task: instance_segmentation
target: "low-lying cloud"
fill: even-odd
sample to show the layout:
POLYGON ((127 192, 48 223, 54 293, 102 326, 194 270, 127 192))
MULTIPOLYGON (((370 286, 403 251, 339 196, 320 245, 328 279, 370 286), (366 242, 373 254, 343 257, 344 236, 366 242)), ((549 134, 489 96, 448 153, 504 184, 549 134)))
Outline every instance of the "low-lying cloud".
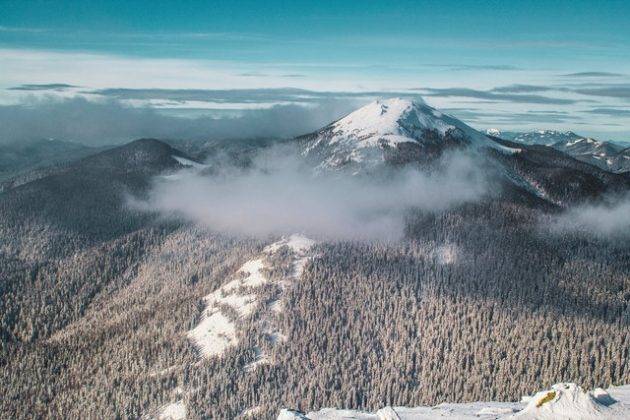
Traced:
POLYGON ((408 209, 415 208, 427 211, 435 211, 478 199, 487 193, 486 180, 476 160, 462 154, 452 155, 441 162, 440 169, 430 173, 409 169, 396 172, 384 178, 369 176, 355 176, 345 173, 314 173, 291 153, 284 149, 275 149, 257 159, 253 168, 246 170, 233 168, 220 174, 183 173, 173 179, 157 179, 147 201, 132 203, 137 207, 170 215, 177 215, 219 231, 259 237, 296 233, 303 233, 316 238, 362 240, 396 240, 404 235, 404 220, 408 209))
POLYGON ((136 108, 127 106, 116 100, 92 101, 80 97, 62 100, 50 98, 17 105, 0 106, 0 143, 5 143, 52 138, 78 142, 89 145, 119 144, 140 138, 187 139, 284 138, 312 132, 354 110, 360 103, 353 99, 323 99, 307 107, 298 105, 279 105, 266 109, 243 110, 237 117, 214 118, 210 117, 186 118, 165 115, 152 108, 136 108))
POLYGON ((480 90, 468 88, 421 88, 423 96, 440 97, 453 97, 470 98, 484 100, 504 102, 532 104, 542 104, 565 105, 574 104, 578 102, 577 100, 552 97, 532 94, 514 93, 507 93, 496 90, 480 90))
POLYGON ((569 210, 562 215, 556 218, 553 223, 553 229, 557 232, 574 232, 613 238, 618 237, 626 237, 630 236, 630 195, 626 195, 625 197, 600 204, 590 204, 579 206, 569 210))
POLYGON ((580 72, 561 75, 561 77, 576 78, 593 77, 597 78, 606 77, 620 77, 624 75, 619 73, 607 72, 590 71, 588 72, 580 72))

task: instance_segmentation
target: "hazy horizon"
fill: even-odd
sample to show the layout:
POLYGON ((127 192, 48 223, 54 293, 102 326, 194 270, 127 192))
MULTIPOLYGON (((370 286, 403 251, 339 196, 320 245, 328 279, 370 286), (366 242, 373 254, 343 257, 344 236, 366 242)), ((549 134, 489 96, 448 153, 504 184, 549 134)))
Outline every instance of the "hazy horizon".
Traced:
POLYGON ((517 131, 545 129, 568 130, 606 140, 630 140, 630 30, 624 21, 630 12, 627 2, 609 1, 604 8, 592 1, 507 3, 497 1, 360 3, 356 2, 313 4, 306 2, 241 2, 237 5, 164 2, 152 7, 144 2, 124 3, 109 1, 75 7, 73 2, 4 1, 0 3, 0 105, 30 109, 57 103, 61 98, 84 98, 93 103, 109 103, 141 109, 154 109, 171 116, 191 118, 203 115, 218 119, 246 115, 279 106, 296 106, 308 111, 334 102, 343 113, 378 97, 416 96, 480 129, 494 128, 517 131))

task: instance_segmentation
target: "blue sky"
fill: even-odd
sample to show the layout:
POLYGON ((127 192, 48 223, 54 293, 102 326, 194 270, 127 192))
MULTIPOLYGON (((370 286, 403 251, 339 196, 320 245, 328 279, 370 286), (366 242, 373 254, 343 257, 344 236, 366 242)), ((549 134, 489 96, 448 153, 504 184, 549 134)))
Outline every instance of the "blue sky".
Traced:
POLYGON ((630 139, 630 2, 624 1, 316 1, 101 1, 97 2, 0 0, 0 68, 0 102, 15 103, 38 94, 95 98, 112 95, 112 88, 143 89, 141 93, 126 92, 123 99, 118 91, 115 98, 139 106, 188 109, 246 109, 278 103, 303 103, 304 91, 289 98, 283 90, 278 98, 266 97, 265 101, 244 98, 216 100, 216 92, 187 98, 181 91, 191 89, 230 90, 234 89, 297 88, 320 92, 373 92, 377 97, 400 93, 421 95, 429 104, 444 108, 479 128, 493 127, 521 129, 549 128, 566 129, 607 138, 630 139), (66 84, 78 87, 35 88, 19 89, 20 85, 43 85, 66 84), (159 89, 163 97, 156 91, 149 95, 146 89, 159 89))

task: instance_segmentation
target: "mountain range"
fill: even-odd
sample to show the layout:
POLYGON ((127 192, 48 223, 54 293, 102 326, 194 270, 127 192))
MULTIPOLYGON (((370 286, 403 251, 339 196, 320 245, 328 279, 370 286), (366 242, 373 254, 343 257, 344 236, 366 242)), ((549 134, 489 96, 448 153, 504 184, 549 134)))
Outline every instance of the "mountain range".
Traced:
MULTIPOLYGON (((188 196, 190 207, 202 201, 197 185, 211 185, 252 172, 257 155, 277 146, 273 141, 207 142, 201 144, 143 139, 103 150, 82 151, 59 163, 23 173, 29 162, 12 167, 0 196, 0 365, 0 418, 276 418, 283 407, 316 414, 327 406, 372 412, 387 407, 416 407, 479 401, 514 401, 557 383, 574 382, 586 389, 630 383, 628 309, 630 302, 630 256, 622 210, 613 211, 630 191, 630 174, 616 173, 572 155, 584 141, 573 137, 560 146, 483 133, 423 103, 392 98, 372 103, 314 132, 282 143, 281 153, 301 162, 311 184, 321 179, 356 179, 351 187, 384 192, 395 174, 409 172, 440 181, 450 156, 461 154, 485 175, 486 193, 436 210, 420 206, 403 208, 404 234, 400 240, 359 240, 321 237, 238 234, 148 205, 161 184, 196 193, 188 196), (600 208, 606 223, 621 214, 618 237, 570 227, 573 220, 582 228, 600 208), (374 182, 386 188, 367 189, 374 182)), ((288 178, 256 194, 261 196, 298 182, 288 178)), ((255 197, 247 197, 235 218, 243 218, 255 197)), ((548 407, 560 407, 557 389, 548 407)), ((264 172, 244 180, 265 179, 264 172)), ((219 197, 208 205, 221 208, 219 197)), ((232 191, 218 189, 226 198, 232 191)), ((447 194, 438 187, 433 195, 447 194)), ((398 196, 401 203, 415 202, 398 196)))
POLYGON ((485 132, 491 136, 529 145, 543 145, 555 148, 575 158, 611 172, 620 173, 630 171, 630 147, 625 143, 620 143, 609 141, 601 141, 591 138, 581 136, 570 131, 564 132, 549 130, 544 130, 529 132, 505 132, 494 129, 490 129, 485 132))
POLYGON ((558 148, 541 147, 535 142, 509 141, 483 134, 462 122, 423 103, 397 98, 383 101, 376 101, 313 133, 297 138, 303 149, 302 154, 313 160, 315 167, 329 169, 344 169, 356 173, 369 171, 380 165, 395 166, 405 165, 430 166, 436 162, 440 156, 452 150, 465 150, 477 154, 480 159, 488 159, 490 163, 488 170, 495 171, 495 181, 506 190, 531 200, 542 199, 550 203, 561 204, 627 188, 628 176, 613 174, 592 165, 587 165, 567 154, 558 152, 558 148))

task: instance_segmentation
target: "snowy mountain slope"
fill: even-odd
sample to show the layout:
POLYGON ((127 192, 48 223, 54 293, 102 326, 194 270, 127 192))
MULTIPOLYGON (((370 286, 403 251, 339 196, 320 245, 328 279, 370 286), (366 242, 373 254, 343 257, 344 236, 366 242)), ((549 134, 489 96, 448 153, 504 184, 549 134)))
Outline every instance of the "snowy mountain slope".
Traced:
POLYGON ((579 160, 590 163, 601 168, 614 172, 625 172, 630 170, 630 149, 623 149, 619 146, 610 142, 603 142, 588 138, 568 143, 559 143, 551 146, 566 153, 574 157, 579 160))
MULTIPOLYGON (((282 289, 291 281, 299 278, 308 259, 308 252, 315 242, 300 235, 292 235, 271 244, 264 249, 262 254, 256 258, 248 261, 237 271, 236 278, 230 281, 204 298, 206 306, 199 324, 188 332, 188 336, 198 347, 203 357, 221 356, 227 349, 238 344, 237 334, 238 324, 231 314, 236 315, 243 320, 249 317, 257 310, 267 316, 258 316, 259 322, 267 321, 267 318, 274 318, 274 313, 281 312, 281 301, 276 301, 265 306, 260 300, 258 295, 259 289, 271 283, 282 289), (292 255, 291 262, 293 269, 289 279, 275 280, 269 278, 265 271, 269 269, 269 260, 284 247, 288 247, 292 255), (230 309, 225 312, 226 307, 230 309)), ((261 364, 268 362, 264 352, 259 348, 255 348, 256 360, 248 367, 252 369, 261 364)), ((283 334, 275 329, 268 329, 269 340, 274 344, 282 339, 283 334)))
POLYGON ((306 144, 303 154, 321 160, 321 168, 338 168, 349 166, 370 167, 386 161, 392 163, 425 162, 441 154, 445 149, 468 146, 496 148, 512 153, 517 151, 501 147, 484 135, 455 118, 445 114, 421 102, 398 98, 374 101, 317 132, 301 137, 306 144))
MULTIPOLYGON (((374 174, 383 166, 393 167, 405 165, 414 166, 422 170, 439 169, 440 157, 452 150, 464 151, 487 173, 496 190, 515 199, 538 205, 544 202, 553 206, 564 206, 571 202, 591 198, 605 191, 626 188, 628 181, 569 157, 565 154, 551 148, 508 141, 479 132, 458 119, 443 113, 421 102, 397 98, 373 102, 332 123, 317 132, 297 138, 303 154, 319 170, 347 171, 353 174, 374 174)), ((575 134, 566 134, 575 141, 575 134)))
POLYGON ((576 140, 584 138, 573 132, 569 131, 564 132, 553 130, 540 130, 528 132, 520 132, 504 131, 496 129, 488 129, 485 134, 520 143, 532 145, 543 145, 550 146, 556 143, 563 142, 567 143, 576 140))
POLYGON ((612 162, 613 162, 611 166, 612 171, 620 173, 626 173, 630 172, 630 148, 626 148, 621 150, 617 155, 613 157, 612 162))
MULTIPOLYGON (((254 356, 253 360, 242 367, 245 372, 252 372, 263 365, 272 365, 277 363, 269 354, 271 349, 285 342, 286 337, 278 322, 278 315, 283 312, 283 292, 293 282, 299 280, 309 259, 313 257, 311 250, 316 242, 300 234, 294 234, 267 245, 259 255, 243 264, 237 271, 232 279, 216 290, 203 298, 205 305, 200 321, 195 327, 187 332, 187 336, 195 345, 201 358, 223 357, 227 351, 239 344, 239 339, 244 337, 256 345, 250 349, 254 356), (271 288, 275 288, 280 292, 271 299, 264 292, 271 288), (272 275, 272 271, 281 271, 286 274, 280 277, 272 275), (282 267, 283 263, 287 263, 289 267, 282 267)), ((159 408, 158 418, 179 420, 186 418, 186 407, 185 400, 190 392, 186 390, 179 390, 177 394, 178 400, 159 408)), ((245 409, 238 418, 253 418, 260 407, 253 406, 245 409)))
POLYGON ((622 145, 609 141, 602 141, 587 137, 584 137, 570 131, 564 132, 549 130, 544 130, 529 132, 505 132, 495 129, 490 129, 485 132, 491 136, 529 145, 542 145, 552 147, 557 150, 561 151, 579 160, 609 171, 616 172, 624 172, 630 170, 630 149, 625 149, 622 145))
POLYGON ((438 418, 445 418, 462 420, 471 419, 503 419, 512 418, 517 419, 562 420, 579 419, 583 420, 596 419, 624 419, 630 417, 630 385, 610 388, 606 391, 598 389, 588 392, 573 383, 562 383, 554 385, 550 390, 541 391, 530 397, 524 397, 521 402, 506 402, 443 403, 433 407, 386 407, 375 412, 327 408, 305 414, 292 410, 282 409, 278 416, 278 420, 295 420, 299 419, 322 420, 352 419, 363 420, 428 420, 438 418))

